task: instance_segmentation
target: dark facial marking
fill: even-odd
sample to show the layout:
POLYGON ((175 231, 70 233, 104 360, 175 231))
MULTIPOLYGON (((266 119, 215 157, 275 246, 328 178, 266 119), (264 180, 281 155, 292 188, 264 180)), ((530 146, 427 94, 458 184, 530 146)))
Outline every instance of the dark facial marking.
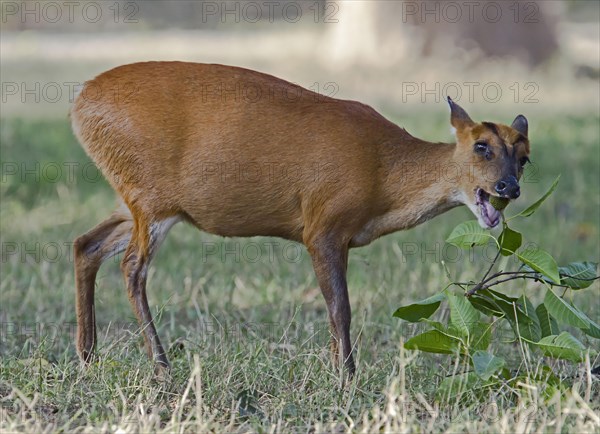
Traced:
POLYGON ((502 138, 500 136, 499 130, 495 124, 490 122, 482 122, 482 124, 492 132, 498 139, 502 145, 503 147, 504 152, 506 156, 509 156, 508 149, 506 144, 502 138))
POLYGON ((508 175, 512 175, 516 176, 516 172, 515 169, 517 162, 516 156, 517 152, 516 146, 512 145, 512 151, 511 153, 506 143, 502 138, 499 131, 497 126, 493 123, 489 122, 482 122, 482 124, 492 132, 498 139, 502 146, 503 151, 502 178, 506 177, 508 175))
POLYGON ((500 135, 496 125, 494 123, 488 122, 482 122, 482 124, 488 128, 490 130, 497 136, 500 137, 500 135))
POLYGON ((500 132, 495 124, 491 122, 482 122, 482 124, 496 136, 502 145, 502 147, 504 151, 504 155, 510 160, 514 160, 515 154, 516 154, 516 150, 513 145, 513 149, 512 156, 510 153, 505 141, 500 136, 500 132))

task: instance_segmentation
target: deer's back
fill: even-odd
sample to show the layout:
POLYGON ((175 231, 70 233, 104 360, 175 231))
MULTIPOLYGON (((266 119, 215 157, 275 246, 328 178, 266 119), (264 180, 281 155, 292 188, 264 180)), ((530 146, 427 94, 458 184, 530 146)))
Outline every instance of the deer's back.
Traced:
POLYGON ((274 77, 245 69, 226 66, 177 62, 149 62, 122 66, 106 72, 87 82, 77 99, 71 113, 74 131, 87 152, 129 206, 157 214, 183 213, 202 229, 224 235, 275 235, 298 239, 306 217, 307 207, 330 200, 366 200, 374 194, 380 155, 378 145, 398 132, 398 128, 369 107, 359 103, 328 98, 274 77))

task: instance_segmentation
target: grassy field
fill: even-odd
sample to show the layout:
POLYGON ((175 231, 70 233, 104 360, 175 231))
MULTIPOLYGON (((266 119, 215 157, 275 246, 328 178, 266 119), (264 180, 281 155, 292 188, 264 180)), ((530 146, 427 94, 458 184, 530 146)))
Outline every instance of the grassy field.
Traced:
MULTIPOLYGON (((458 431, 475 432, 599 432, 600 386, 598 378, 587 384, 586 367, 545 360, 562 380, 563 394, 545 397, 543 381, 505 385, 498 390, 470 391, 459 397, 441 398, 436 391, 443 380, 469 369, 450 357, 416 354, 402 350, 402 343, 419 331, 391 316, 397 307, 436 293, 448 283, 442 260, 456 279, 474 279, 487 264, 485 257, 460 255, 442 242, 455 225, 472 217, 465 207, 456 209, 410 231, 390 235, 350 254, 349 281, 358 371, 355 380, 344 386, 329 360, 326 310, 305 251, 300 246, 278 239, 219 239, 181 224, 174 228, 151 267, 148 286, 150 304, 173 365, 172 379, 157 380, 143 350, 116 259, 104 265, 97 280, 96 303, 100 360, 87 370, 81 369, 73 347, 75 323, 71 241, 108 215, 116 198, 75 141, 67 121, 29 121, 5 118, 1 121, 2 169, 0 321, 0 428, 4 432, 78 431, 83 432, 290 432, 458 431)), ((579 260, 599 260, 600 205, 598 116, 530 119, 533 164, 525 175, 522 199, 508 209, 509 214, 523 208, 542 194, 559 172, 563 175, 557 191, 535 215, 514 227, 554 255, 560 263, 579 260)), ((517 346, 503 338, 492 342, 494 350, 513 362, 512 369, 536 371, 542 361, 540 354, 527 352, 523 363, 517 346)), ((442 112, 430 123, 394 118, 422 138, 444 137, 449 126, 442 112)), ((600 315, 597 283, 576 295, 576 301, 597 322, 600 315)), ((525 293, 540 302, 539 285, 517 283, 504 290, 516 294, 525 293)), ((589 346, 599 345, 580 336, 589 346)))

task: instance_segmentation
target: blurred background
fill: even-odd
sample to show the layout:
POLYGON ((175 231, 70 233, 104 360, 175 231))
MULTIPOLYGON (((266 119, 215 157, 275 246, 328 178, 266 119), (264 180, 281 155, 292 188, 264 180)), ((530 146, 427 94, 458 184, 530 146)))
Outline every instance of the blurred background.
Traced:
MULTIPOLYGON (((107 217, 115 205, 115 194, 72 135, 68 114, 75 92, 86 80, 121 64, 151 60, 177 60, 238 65, 275 75, 325 95, 365 102, 414 135, 430 141, 452 141, 446 97, 451 96, 476 119, 510 124, 518 113, 529 118, 532 164, 527 165, 521 184, 522 196, 505 210, 511 216, 537 200, 560 174, 558 189, 532 217, 512 220, 511 227, 524 234, 524 246, 534 243, 552 254, 559 264, 600 259, 600 1, 330 1, 326 0, 226 1, 1 1, 0 28, 0 249, 0 417, 18 420, 8 431, 71 431, 74 425, 96 424, 83 431, 146 432, 155 430, 135 425, 124 431, 105 421, 118 421, 125 406, 137 413, 163 408, 165 422, 179 396, 161 392, 138 379, 139 366, 153 385, 152 368, 143 353, 116 256, 101 268, 97 278, 95 303, 101 368, 82 380, 73 343, 76 322, 72 241, 107 217), (19 428, 31 410, 37 401, 38 428, 19 428), (12 390, 28 397, 25 415, 12 390)), ((148 297, 163 344, 168 349, 183 391, 192 354, 202 359, 202 396, 222 421, 234 420, 240 390, 258 389, 269 393, 269 418, 301 395, 297 420, 303 430, 330 431, 335 429, 305 428, 339 405, 337 387, 324 387, 328 365, 327 312, 305 249, 277 238, 225 239, 199 232, 184 223, 173 228, 148 271, 148 297), (336 398, 318 399, 320 389, 336 398)), ((443 243, 456 224, 475 217, 461 206, 414 229, 389 235, 350 253, 348 276, 357 359, 364 376, 342 406, 343 420, 368 420, 360 412, 380 405, 388 375, 397 375, 400 343, 419 332, 391 316, 398 307, 440 292, 451 279, 462 282, 480 278, 496 251, 492 249, 463 252, 443 243)), ((407 373, 412 390, 433 397, 442 379, 458 371, 441 358, 418 356, 419 368, 407 373)), ((591 318, 600 324, 599 282, 572 296, 591 318)), ((501 289, 512 296, 527 294, 536 305, 542 301, 541 285, 514 281, 501 289)), ((519 350, 504 338, 495 343, 508 357, 518 357, 519 350)), ((498 267, 513 270, 519 265, 506 257, 498 267)), ((480 403, 504 403, 495 392, 480 403)), ((588 336, 579 336, 587 347, 598 346, 588 336)))
POLYGON ((256 1, 76 1, 2 1, 2 116, 43 116, 64 117, 68 110, 73 83, 80 83, 109 68, 125 63, 146 60, 179 60, 231 64, 261 70, 324 93, 363 101, 385 111, 412 113, 416 110, 445 110, 436 106, 447 94, 468 106, 484 103, 486 111, 495 112, 511 107, 525 111, 584 113, 597 109, 599 104, 598 87, 600 46, 598 1, 478 1, 372 1, 280 0, 276 2, 256 1))
MULTIPOLYGON (((523 182, 523 197, 507 210, 514 213, 536 200, 560 173, 562 177, 557 191, 535 216, 515 223, 515 228, 553 254, 559 262, 600 259, 600 145, 600 1, 289 1, 114 1, 2 1, 0 42, 2 95, 0 123, 2 280, 0 288, 0 322, 14 324, 24 321, 73 323, 74 319, 74 292, 71 241, 109 215, 116 198, 72 135, 67 115, 75 91, 85 81, 106 70, 125 63, 150 60, 180 60, 238 65, 275 75, 326 95, 357 100, 367 103, 416 136, 432 141, 451 141, 446 95, 460 103, 474 119, 510 123, 519 112, 529 118, 532 155, 523 182)), ((273 263, 264 255, 259 263, 203 256, 198 242, 247 243, 212 237, 180 224, 171 232, 152 267, 149 286, 150 300, 161 305, 161 333, 176 337, 191 333, 186 327, 205 315, 239 321, 234 312, 256 321, 325 320, 324 307, 305 252, 300 261, 273 263), (295 308, 308 303, 296 319, 295 308), (198 308, 200 290, 206 303, 198 308)), ((372 331, 398 327, 390 315, 401 303, 423 298, 443 288, 448 281, 440 262, 445 259, 456 279, 472 279, 485 265, 478 259, 463 261, 444 257, 444 240, 457 223, 474 217, 463 206, 418 228, 386 237, 351 254, 349 282, 353 307, 365 316, 355 324, 364 324, 363 336, 370 347, 365 356, 377 358, 378 351, 397 351, 396 340, 372 331)), ((98 280, 97 317, 106 322, 132 318, 118 266, 114 263, 102 269, 98 280)), ((29 338, 16 333, 0 341, 0 354, 15 354, 29 338)), ((75 358, 70 333, 53 346, 50 351, 75 358)), ((586 293, 593 318, 600 314, 596 285, 586 293)))

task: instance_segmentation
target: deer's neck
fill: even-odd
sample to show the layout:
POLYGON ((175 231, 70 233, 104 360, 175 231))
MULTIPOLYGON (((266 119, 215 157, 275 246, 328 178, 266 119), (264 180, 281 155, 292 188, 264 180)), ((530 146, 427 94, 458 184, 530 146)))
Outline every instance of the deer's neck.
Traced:
POLYGON ((392 210, 400 210, 415 217, 409 220, 414 224, 418 224, 445 211, 456 204, 459 193, 458 187, 460 175, 464 168, 454 160, 456 144, 434 143, 414 139, 396 146, 392 150, 384 183, 384 192, 392 210))
POLYGON ((352 241, 353 246, 364 245, 385 234, 413 227, 461 204, 461 194, 458 188, 459 170, 463 169, 454 160, 455 144, 432 143, 412 138, 385 146, 383 162, 381 198, 383 213, 372 218, 363 229, 352 241))

